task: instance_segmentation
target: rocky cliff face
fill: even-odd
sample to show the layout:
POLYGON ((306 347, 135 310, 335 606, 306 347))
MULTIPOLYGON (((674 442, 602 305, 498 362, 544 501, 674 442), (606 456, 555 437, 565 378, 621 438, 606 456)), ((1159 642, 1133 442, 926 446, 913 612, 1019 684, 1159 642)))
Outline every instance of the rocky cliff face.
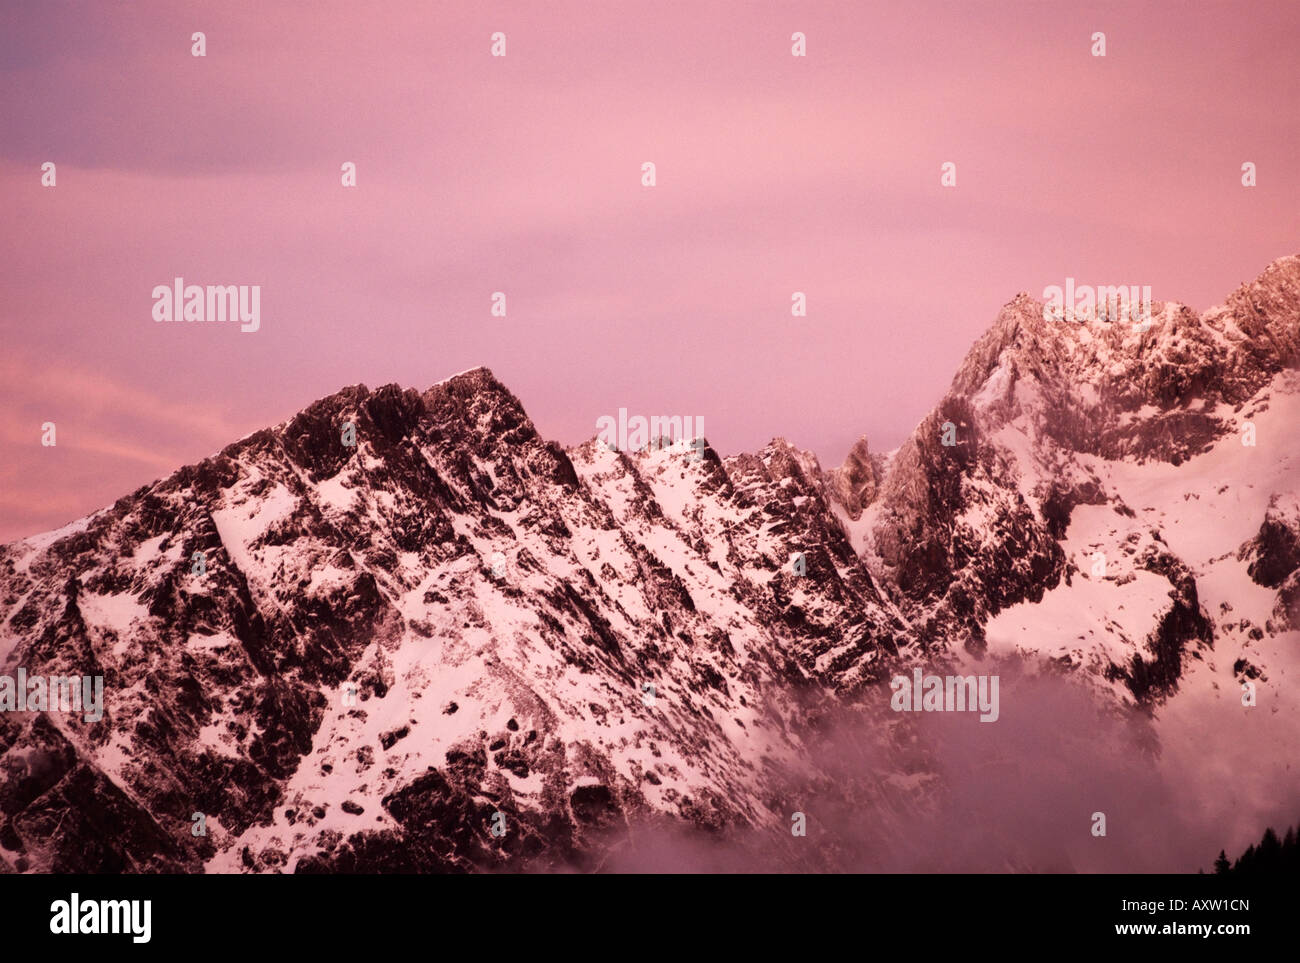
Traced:
POLYGON ((663 813, 701 825, 748 825, 789 819, 771 796, 800 767, 805 735, 823 702, 878 679, 903 629, 831 517, 806 459, 784 444, 723 463, 712 450, 615 453, 593 442, 569 452, 540 438, 515 397, 480 368, 427 390, 349 388, 60 532, 7 546, 2 555, 6 663, 36 675, 103 675, 108 696, 102 724, 59 713, 3 717, 2 845, 13 866, 59 869, 466 869, 570 862, 593 850, 587 838, 638 814, 663 813), (120 853, 84 845, 89 833, 107 835, 120 853), (206 836, 189 833, 195 812, 205 814, 206 836), (497 813, 508 831, 492 834, 497 813))
MULTIPOLYGON (((990 620, 1014 605, 1041 602, 1046 592, 1069 587, 1075 576, 1089 577, 1131 557, 1136 539, 1154 539, 1159 551, 1147 551, 1139 568, 1166 579, 1170 610, 1153 614, 1145 652, 1122 652, 1123 660, 1104 659, 1103 674, 1145 699, 1173 689, 1185 650, 1211 644, 1212 628, 1201 607, 1193 570, 1211 563, 1202 543, 1183 558, 1161 541, 1170 524, 1198 526, 1194 513, 1176 517, 1219 472, 1218 497, 1266 485, 1264 496, 1300 490, 1300 474, 1287 448, 1282 421, 1269 419, 1270 432, 1260 441, 1257 422, 1268 409, 1271 391, 1293 398, 1293 369, 1300 357, 1300 257, 1278 260, 1223 305, 1200 315, 1181 305, 1155 303, 1150 327, 1104 318, 1070 322, 1045 319, 1042 304, 1022 294, 1008 304, 959 369, 948 394, 893 457, 878 498, 863 515, 864 547, 872 569, 923 638, 982 653, 990 620), (1069 557, 1084 528, 1071 520, 1082 505, 1090 522, 1105 510, 1136 524, 1113 527, 1088 542, 1086 556, 1069 557), (1181 488, 1182 505, 1130 505, 1148 495, 1143 474, 1181 488)), ((1257 568, 1276 584, 1296 567, 1285 532, 1271 509, 1259 536, 1257 568)), ((1222 553, 1238 548, 1224 540, 1213 544, 1222 553)), ((840 501, 850 515, 857 502, 840 501)))
POLYGON ((862 437, 852 447, 842 465, 826 472, 826 483, 835 502, 842 506, 850 519, 856 521, 866 506, 875 499, 883 472, 878 462, 872 459, 866 438, 862 437))
MULTIPOLYGON (((1009 304, 957 373, 949 393, 896 453, 872 456, 863 438, 836 470, 779 439, 756 453, 723 458, 707 446, 617 453, 594 441, 567 450, 540 437, 517 399, 484 368, 463 373, 424 391, 353 386, 60 530, 0 548, 0 672, 104 677, 104 719, 56 711, 0 712, 0 864, 21 871, 447 871, 601 866, 638 826, 666 823, 713 833, 736 827, 786 836, 799 792, 834 793, 843 803, 897 813, 928 805, 934 782, 881 684, 897 669, 927 662, 955 665, 1015 652, 1074 669, 1115 699, 1152 707, 1186 689, 1187 667, 1224 651, 1235 678, 1262 678, 1296 619, 1298 464, 1285 426, 1300 410, 1300 259, 1283 259, 1205 316, 1163 304, 1149 332, 1107 322, 1044 322, 1041 305, 1022 296, 1009 304), (844 772, 816 751, 829 718, 855 713, 877 769, 844 772), (1253 607, 1242 604, 1239 580, 1268 595, 1253 607)), ((831 850, 812 865, 835 866, 831 850)))

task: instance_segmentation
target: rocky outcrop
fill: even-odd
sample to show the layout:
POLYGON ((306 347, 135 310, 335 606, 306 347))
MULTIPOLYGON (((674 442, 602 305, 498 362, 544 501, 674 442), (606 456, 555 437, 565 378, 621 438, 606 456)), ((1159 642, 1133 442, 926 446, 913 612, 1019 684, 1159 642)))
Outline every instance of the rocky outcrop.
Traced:
MULTIPOLYGON (((481 367, 420 391, 349 387, 62 530, 0 547, 0 673, 103 678, 103 719, 44 708, 0 713, 0 866, 20 871, 440 872, 601 867, 644 824, 788 835, 792 786, 818 786, 854 806, 883 792, 870 766, 847 770, 810 752, 826 735, 826 720, 850 714, 865 758, 894 759, 907 734, 882 710, 896 669, 986 655, 991 620, 1082 584, 1081 556, 1101 558, 1087 584, 1109 590, 1136 583, 1149 620, 1106 621, 1096 652, 1064 655, 1053 664, 1096 673, 1127 699, 1150 708, 1179 690, 1188 663, 1218 644, 1193 567, 1159 535, 1160 510, 1121 498, 1116 475, 1143 463, 1190 466, 1252 418, 1268 417, 1269 395, 1300 346, 1300 260, 1286 257, 1210 313, 1162 304, 1149 331, 1107 321, 1047 322, 1033 299, 1015 298, 963 362, 948 393, 896 453, 872 454, 863 438, 835 470, 780 438, 756 452, 722 457, 711 447, 617 452, 593 441, 567 449, 541 438, 516 397, 481 367)), ((1280 494, 1234 563, 1279 595, 1268 632, 1300 626, 1300 509, 1280 494)), ((909 800, 893 789, 890 812, 924 804, 930 775, 908 763, 909 800)), ((1230 652, 1226 660, 1264 679, 1254 653, 1230 652)), ((1234 628, 1256 641, 1265 630, 1238 616, 1234 628)), ((1250 471, 1283 462, 1267 453, 1250 471)))

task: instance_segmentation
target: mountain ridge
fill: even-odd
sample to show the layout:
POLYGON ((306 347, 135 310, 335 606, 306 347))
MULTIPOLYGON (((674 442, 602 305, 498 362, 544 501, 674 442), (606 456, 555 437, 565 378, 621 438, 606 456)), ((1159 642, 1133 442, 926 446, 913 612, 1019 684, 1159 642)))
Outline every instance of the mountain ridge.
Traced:
MULTIPOLYGON (((1300 516, 1285 495, 1300 488, 1300 461, 1275 444, 1300 395, 1300 257, 1281 258, 1205 315, 1163 303, 1149 332, 1104 322, 1046 322, 1033 298, 1014 298, 967 354, 948 392, 898 450, 878 456, 862 438, 835 469, 779 438, 753 453, 615 452, 593 440, 567 448, 541 437, 517 397, 481 365, 419 390, 351 385, 62 529, 0 546, 0 667, 106 677, 106 725, 50 712, 0 713, 0 863, 19 870, 350 871, 597 866, 645 820, 778 833, 807 786, 896 818, 924 811, 944 795, 931 762, 911 748, 916 723, 883 710, 890 673, 913 664, 966 668, 1026 655, 1077 674, 1107 702, 1168 714, 1222 680, 1264 680, 1290 665, 1300 516), (856 719, 879 771, 844 772, 822 752, 828 717, 856 719), (1192 493, 1208 518, 1247 513, 1229 497, 1253 488, 1251 527, 1235 521, 1229 541, 1193 534, 1192 493), (1270 454, 1263 467, 1247 465, 1235 437, 1252 418, 1270 454), (1076 611, 1097 622, 1091 638, 1057 639, 1076 611), (1205 463, 1231 481, 1216 493, 1192 467, 1205 463), (192 813, 204 813, 208 835, 190 835, 192 813), (493 833, 498 814, 513 831, 493 833)), ((830 842, 814 864, 836 866, 830 842)))

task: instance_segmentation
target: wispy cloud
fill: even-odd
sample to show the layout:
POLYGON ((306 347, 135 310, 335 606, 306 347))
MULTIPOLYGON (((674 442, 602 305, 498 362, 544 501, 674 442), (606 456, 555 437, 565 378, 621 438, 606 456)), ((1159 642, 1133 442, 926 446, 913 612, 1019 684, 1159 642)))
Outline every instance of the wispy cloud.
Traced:
POLYGON ((0 542, 53 528, 114 501, 120 495, 219 449, 249 430, 207 405, 122 382, 110 374, 75 363, 62 364, 12 355, 0 360, 0 437, 6 456, 0 466, 0 542), (44 447, 42 424, 54 422, 56 446, 44 447))

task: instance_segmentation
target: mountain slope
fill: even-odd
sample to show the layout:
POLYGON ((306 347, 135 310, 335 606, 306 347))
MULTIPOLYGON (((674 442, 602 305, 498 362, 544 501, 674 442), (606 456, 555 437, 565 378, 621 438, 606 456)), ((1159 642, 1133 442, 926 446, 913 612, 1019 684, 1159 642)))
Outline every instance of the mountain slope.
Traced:
MULTIPOLYGON (((1288 438, 1300 412, 1300 259, 1285 257, 1204 316, 1174 304, 1156 305, 1149 330, 1111 321, 1049 322, 1033 299, 1016 297, 969 353, 946 396, 896 453, 872 454, 863 438, 836 470, 778 438, 758 452, 722 458, 706 444, 619 453, 593 440, 568 450, 541 438, 517 399, 482 367, 423 391, 353 386, 60 530, 0 547, 0 667, 33 675, 103 675, 104 721, 56 711, 0 713, 0 865, 21 871, 453 871, 604 866, 650 825, 744 835, 766 866, 844 867, 846 857, 824 815, 817 847, 798 849, 788 829, 794 812, 871 813, 876 846, 952 795, 925 720, 888 712, 890 675, 921 664, 979 673, 1022 659, 1079 680, 1110 706, 1132 705, 1152 717, 1166 759, 1198 773, 1198 751, 1229 759, 1236 740, 1263 747, 1240 784, 1243 820, 1292 777, 1283 767, 1300 731, 1300 709, 1283 684, 1300 654, 1300 460, 1288 438), (1256 682, 1268 712, 1240 713, 1240 683, 1256 682)), ((1207 807, 1228 805, 1210 776, 1188 788, 1207 807)))
POLYGON ((108 693, 105 726, 56 712, 5 731, 5 854, 61 869, 97 868, 81 841, 91 828, 72 811, 51 834, 33 811, 46 783, 18 765, 45 739, 94 779, 131 800, 131 817, 178 839, 163 862, 136 862, 131 868, 470 868, 572 858, 588 832, 647 809, 705 825, 774 823, 771 787, 804 764, 801 735, 811 704, 878 674, 879 641, 900 627, 785 449, 726 468, 707 447, 698 463, 673 450, 629 455, 583 445, 571 455, 540 438, 515 398, 482 368, 424 392, 352 387, 118 502, 67 531, 4 549, 7 661, 35 674, 104 674, 108 693), (781 572, 793 545, 808 552, 807 576, 781 572), (206 814, 209 836, 184 835, 194 811, 206 814), (518 830, 493 838, 490 823, 498 811, 518 830), (355 427, 355 447, 342 443, 347 423, 355 427))
MULTIPOLYGON (((1148 640, 1151 651, 1134 652, 1129 638, 1119 659, 1102 659, 1102 670, 1127 684, 1139 698, 1167 691, 1177 679, 1185 647, 1210 644, 1213 631, 1201 609, 1188 561, 1169 549, 1162 520, 1136 516, 1145 498, 1117 482, 1133 475, 1129 465, 1169 466, 1168 478, 1193 479, 1212 473, 1238 493, 1265 464, 1267 495, 1300 490, 1300 479, 1279 425, 1262 436, 1256 423, 1274 389, 1288 398, 1294 391, 1290 371, 1300 358, 1300 257, 1282 258, 1219 307, 1200 316, 1179 305, 1156 303, 1150 328, 1102 319, 1076 322, 1045 320, 1043 305, 1023 295, 1009 303, 960 368, 948 394, 892 459, 878 496, 858 524, 872 569, 912 620, 947 647, 983 651, 988 620, 1013 605, 1040 602, 1044 593, 1071 582, 1084 565, 1071 525, 1076 512, 1114 514, 1136 520, 1088 543, 1087 572, 1097 551, 1113 567, 1137 555, 1135 583, 1173 599, 1148 640)), ((1220 552, 1236 551, 1239 541, 1216 543, 1220 552)))

